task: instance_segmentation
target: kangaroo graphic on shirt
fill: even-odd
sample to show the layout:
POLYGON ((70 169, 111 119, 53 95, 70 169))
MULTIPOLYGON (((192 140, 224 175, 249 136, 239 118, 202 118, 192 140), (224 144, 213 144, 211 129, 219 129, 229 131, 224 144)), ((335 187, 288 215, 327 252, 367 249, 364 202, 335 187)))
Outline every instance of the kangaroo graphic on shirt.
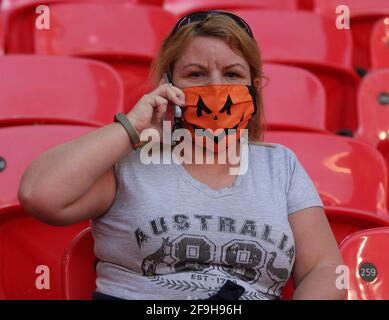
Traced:
POLYGON ((172 245, 169 241, 169 237, 165 238, 162 237, 162 244, 160 248, 153 253, 145 257, 142 262, 142 267, 143 275, 146 276, 152 276, 156 274, 156 269, 158 264, 165 263, 164 260, 165 257, 170 255, 170 250, 172 245))

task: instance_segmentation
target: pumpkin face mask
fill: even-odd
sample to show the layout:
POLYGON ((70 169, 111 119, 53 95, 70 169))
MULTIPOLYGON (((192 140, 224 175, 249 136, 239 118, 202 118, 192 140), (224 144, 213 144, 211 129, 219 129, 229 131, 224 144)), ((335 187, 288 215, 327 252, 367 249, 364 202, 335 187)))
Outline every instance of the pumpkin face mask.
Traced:
POLYGON ((240 129, 245 129, 250 119, 256 112, 256 103, 254 86, 242 85, 212 85, 208 86, 199 86, 183 88, 186 99, 186 103, 183 109, 183 127, 191 131, 192 137, 201 135, 213 141, 216 145, 226 137, 234 135, 234 139, 239 140, 240 136, 240 129), (202 133, 196 132, 195 129, 201 129, 202 133))

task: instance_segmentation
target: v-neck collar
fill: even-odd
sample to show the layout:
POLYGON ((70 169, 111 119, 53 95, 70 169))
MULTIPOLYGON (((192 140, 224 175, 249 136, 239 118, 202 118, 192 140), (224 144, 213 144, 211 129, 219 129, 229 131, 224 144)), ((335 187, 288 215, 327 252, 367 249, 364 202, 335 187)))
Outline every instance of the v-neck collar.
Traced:
MULTIPOLYGON (((189 172, 180 164, 176 161, 174 163, 175 156, 173 152, 172 155, 173 165, 180 171, 180 175, 189 183, 198 190, 204 193, 213 198, 217 198, 226 196, 235 193, 240 187, 248 174, 250 169, 251 147, 249 143, 248 146, 247 157, 242 156, 240 160, 240 166, 239 170, 242 171, 242 168, 247 168, 246 172, 237 175, 232 186, 228 187, 224 187, 219 189, 214 189, 206 184, 191 176, 189 172), (247 162, 246 166, 242 166, 242 162, 244 165, 244 161, 248 161, 247 162)), ((245 155, 245 151, 241 154, 245 155)))

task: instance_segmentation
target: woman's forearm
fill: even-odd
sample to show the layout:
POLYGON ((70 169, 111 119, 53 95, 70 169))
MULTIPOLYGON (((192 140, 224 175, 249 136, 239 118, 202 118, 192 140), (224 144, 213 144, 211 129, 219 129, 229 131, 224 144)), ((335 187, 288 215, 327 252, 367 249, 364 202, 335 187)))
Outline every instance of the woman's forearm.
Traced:
POLYGON ((47 150, 31 163, 24 173, 19 188, 19 195, 21 199, 40 199, 44 202, 50 203, 53 211, 57 211, 80 198, 84 193, 88 191, 98 178, 125 155, 132 150, 128 135, 120 123, 112 123, 82 136, 47 150), (43 201, 41 195, 45 195, 47 201, 43 201))
POLYGON ((345 289, 337 288, 337 279, 340 275, 336 273, 336 265, 328 265, 315 268, 301 281, 295 291, 293 296, 293 300, 343 300, 346 293, 345 289))

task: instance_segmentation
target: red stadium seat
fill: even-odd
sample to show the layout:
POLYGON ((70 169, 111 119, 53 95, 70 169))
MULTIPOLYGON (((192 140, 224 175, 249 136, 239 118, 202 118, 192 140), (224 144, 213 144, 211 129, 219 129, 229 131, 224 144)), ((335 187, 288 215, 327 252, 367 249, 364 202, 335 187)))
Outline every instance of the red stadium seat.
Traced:
POLYGON ((380 216, 370 212, 352 209, 331 207, 328 207, 324 210, 326 211, 326 215, 337 242, 339 244, 346 238, 353 233, 362 230, 372 228, 385 227, 389 226, 389 220, 387 216, 382 215, 380 216))
POLYGON ((319 80, 313 74, 303 69, 284 65, 268 64, 264 64, 264 70, 265 78, 263 85, 264 105, 265 117, 268 129, 275 130, 283 129, 290 130, 298 130, 325 131, 326 107, 325 91, 319 80))
POLYGON ((345 5, 349 6, 351 19, 350 29, 353 35, 354 51, 353 66, 369 70, 371 64, 369 52, 369 45, 370 35, 374 24, 377 20, 386 15, 389 14, 389 1, 383 0, 314 0, 315 11, 322 14, 327 14, 334 20, 336 16, 335 9, 340 5, 345 5))
MULTIPOLYGON (((355 211, 331 207, 333 208, 325 208, 325 212, 331 228, 336 240, 342 251, 343 251, 342 247, 343 243, 348 241, 348 237, 353 237, 354 234, 359 233, 363 233, 370 228, 381 228, 385 227, 389 228, 389 220, 385 218, 382 218, 368 212, 355 211)), ((288 300, 292 299, 295 290, 293 282, 291 277, 282 290, 282 300, 288 300)), ((343 255, 346 265, 353 266, 353 261, 348 262, 344 254, 343 255)), ((385 250, 376 250, 381 253, 385 250)))
POLYGON ((370 50, 372 69, 389 68, 389 16, 377 21, 373 29, 370 41, 370 50))
POLYGON ((77 58, 54 57, 27 55, 7 55, 0 58, 0 104, 0 126, 38 122, 43 123, 67 123, 97 125, 103 125, 112 122, 114 114, 123 110, 124 89, 120 78, 116 72, 108 65, 97 61, 77 58))
POLYGON ((63 263, 63 288, 64 292, 63 295, 65 300, 90 300, 93 291, 96 287, 95 283, 96 277, 95 263, 97 259, 94 254, 93 248, 94 244, 94 240, 90 228, 87 228, 74 238, 65 255, 63 263))
POLYGON ((352 39, 348 29, 340 32, 336 28, 333 20, 308 12, 301 11, 245 10, 234 11, 249 23, 261 49, 263 58, 267 62, 273 62, 300 66, 310 70, 320 79, 326 89, 327 111, 326 128, 334 133, 343 128, 351 130, 356 130, 355 100, 358 78, 352 69, 352 39))
POLYGON ((348 210, 369 212, 379 217, 388 218, 387 205, 387 168, 381 154, 374 148, 367 143, 353 138, 307 132, 265 131, 265 141, 283 144, 294 151, 313 181, 326 207, 348 208, 348 210), (367 170, 366 163, 370 164, 367 170))
POLYGON ((298 0, 271 0, 273 1, 265 0, 243 0, 239 1, 233 0, 164 0, 164 4, 163 6, 165 10, 169 11, 178 16, 183 16, 193 11, 204 10, 218 9, 225 10, 248 9, 254 8, 269 9, 269 8, 276 9, 290 9, 288 10, 298 9, 298 0))
POLYGON ((375 147, 380 148, 381 145, 389 143, 389 110, 386 109, 389 104, 389 68, 370 72, 363 80, 360 86, 358 96, 358 105, 359 127, 356 133, 356 137, 369 143, 375 147))
POLYGON ((86 3, 79 3, 75 4, 57 4, 51 6, 51 16, 52 22, 49 29, 44 32, 35 28, 33 33, 34 45, 34 52, 38 54, 93 56, 96 57, 130 59, 136 58, 149 61, 154 57, 163 38, 174 24, 175 20, 171 15, 156 7, 132 5, 117 3, 100 4, 86 3), (75 23, 75 21, 82 21, 82 23, 75 23), (66 29, 66 33, 60 31, 66 29))
POLYGON ((369 143, 375 147, 380 151, 384 158, 388 168, 389 166, 389 110, 386 109, 389 104, 389 68, 387 69, 380 69, 370 72, 363 80, 359 89, 358 102, 359 127, 356 133, 355 137, 369 143))
POLYGON ((86 229, 89 225, 88 221, 64 227, 56 227, 45 224, 34 218, 27 213, 18 205, 0 208, 0 291, 3 298, 9 300, 14 299, 21 300, 64 299, 62 284, 63 270, 62 266, 69 246, 71 242, 81 231, 86 229), (44 275, 49 282, 41 281, 44 275), (41 284, 46 284, 48 287, 42 289, 41 284))
POLYGON ((358 231, 353 234, 341 243, 340 249, 346 265, 349 267, 349 273, 350 279, 346 299, 351 300, 389 300, 389 255, 387 254, 389 238, 389 227, 358 231))
POLYGON ((88 133, 96 129, 97 127, 88 126, 64 125, 32 125, 28 126, 12 126, 0 128, 0 209, 11 204, 18 204, 17 193, 19 183, 24 171, 31 162, 42 153, 50 148, 88 133))
POLYGON ((128 111, 150 87, 147 77, 151 61, 155 56, 163 39, 173 26, 176 19, 169 13, 156 6, 144 6, 118 1, 106 3, 68 3, 54 4, 50 6, 50 30, 39 30, 33 26, 36 16, 33 6, 12 14, 8 25, 12 31, 7 41, 8 53, 26 52, 39 54, 80 56, 101 59, 109 63, 118 70, 125 84, 125 104, 128 111))

